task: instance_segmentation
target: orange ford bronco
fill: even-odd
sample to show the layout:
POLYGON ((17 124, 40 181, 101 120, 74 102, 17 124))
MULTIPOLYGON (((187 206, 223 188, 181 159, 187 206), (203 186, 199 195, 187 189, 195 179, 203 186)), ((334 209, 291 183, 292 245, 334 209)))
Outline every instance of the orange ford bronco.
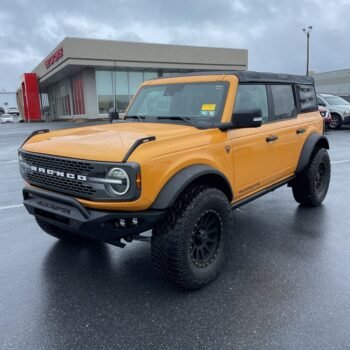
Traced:
POLYGON ((153 262, 156 268, 166 273, 172 281, 183 287, 192 289, 199 288, 216 277, 229 254, 230 238, 232 231, 232 210, 283 185, 290 186, 295 199, 300 205, 319 206, 326 196, 330 179, 330 161, 327 150, 330 145, 323 134, 324 126, 318 108, 313 79, 308 77, 256 72, 206 72, 153 80, 143 83, 122 119, 118 119, 117 123, 56 131, 42 130, 35 132, 24 142, 19 151, 20 171, 26 183, 23 193, 25 207, 36 219, 40 227, 49 234, 63 240, 97 240, 120 246, 133 240, 146 238, 141 234, 152 229, 151 248, 153 262))

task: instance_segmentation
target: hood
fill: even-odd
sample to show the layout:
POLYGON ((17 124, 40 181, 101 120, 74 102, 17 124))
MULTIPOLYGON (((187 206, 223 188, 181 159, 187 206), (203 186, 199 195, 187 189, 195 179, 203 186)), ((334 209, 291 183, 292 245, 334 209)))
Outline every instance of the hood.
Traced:
POLYGON ((152 136, 156 136, 156 141, 187 135, 198 133, 197 129, 191 126, 160 123, 145 123, 134 122, 130 123, 122 123, 108 124, 86 127, 54 131, 37 135, 33 137, 22 147, 25 151, 37 153, 54 155, 64 157, 90 160, 118 162, 122 160, 135 141, 141 138, 152 136))

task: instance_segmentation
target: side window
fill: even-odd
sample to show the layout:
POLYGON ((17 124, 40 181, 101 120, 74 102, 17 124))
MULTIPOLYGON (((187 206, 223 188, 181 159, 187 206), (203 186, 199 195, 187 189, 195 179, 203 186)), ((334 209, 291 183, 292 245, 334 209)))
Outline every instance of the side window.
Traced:
POLYGON ((308 111, 317 109, 317 103, 315 89, 313 85, 297 85, 298 89, 300 102, 300 107, 301 111, 308 111))
POLYGON ((293 89, 292 85, 271 85, 272 98, 274 107, 275 117, 276 120, 290 118, 296 116, 296 108, 294 96, 293 89))
POLYGON ((262 113, 263 123, 268 121, 268 112, 267 93, 265 85, 256 85, 248 84, 246 85, 239 85, 237 91, 234 109, 234 113, 250 111, 256 109, 261 109, 262 113))

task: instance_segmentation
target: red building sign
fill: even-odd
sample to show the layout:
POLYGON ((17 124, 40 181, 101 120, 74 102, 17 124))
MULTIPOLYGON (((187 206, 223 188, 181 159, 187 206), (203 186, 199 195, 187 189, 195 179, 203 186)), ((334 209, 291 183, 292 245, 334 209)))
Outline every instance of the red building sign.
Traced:
POLYGON ((22 77, 22 81, 21 85, 22 95, 23 104, 24 118, 27 122, 40 121, 41 119, 40 101, 39 92, 39 87, 36 73, 24 73, 22 77))
POLYGON ((60 48, 54 52, 50 57, 45 60, 45 65, 47 69, 52 65, 63 57, 63 48, 60 48))

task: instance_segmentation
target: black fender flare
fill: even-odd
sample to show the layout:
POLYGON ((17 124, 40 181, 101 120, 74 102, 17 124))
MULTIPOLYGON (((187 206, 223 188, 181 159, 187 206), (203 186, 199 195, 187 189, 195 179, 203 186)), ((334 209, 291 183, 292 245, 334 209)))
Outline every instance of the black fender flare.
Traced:
POLYGON ((323 135, 318 134, 316 133, 312 133, 307 139, 304 144, 301 153, 298 164, 296 169, 296 173, 299 173, 305 169, 310 160, 315 147, 329 149, 329 143, 327 138, 323 135))
POLYGON ((226 192, 231 192, 225 194, 229 197, 233 198, 233 192, 230 183, 225 175, 219 171, 207 165, 202 165, 193 165, 185 168, 181 170, 171 177, 163 187, 151 207, 151 209, 165 209, 170 207, 174 204, 176 200, 180 195, 190 184, 204 176, 211 176, 213 175, 219 179, 222 184, 226 183, 226 192))

